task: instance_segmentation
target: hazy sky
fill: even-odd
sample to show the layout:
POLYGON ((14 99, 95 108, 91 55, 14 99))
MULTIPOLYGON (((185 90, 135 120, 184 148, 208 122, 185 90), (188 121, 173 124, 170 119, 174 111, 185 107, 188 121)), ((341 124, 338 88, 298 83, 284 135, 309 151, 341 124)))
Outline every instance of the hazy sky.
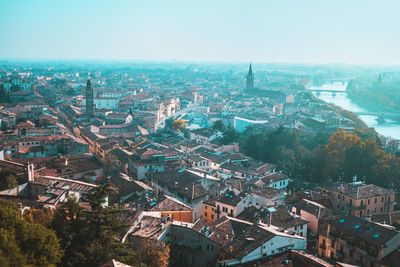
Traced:
POLYGON ((241 0, 188 0, 184 1, 164 0, 78 0, 0 0, 0 58, 83 59, 164 60, 248 62, 299 62, 320 63, 339 62, 376 64, 374 63, 400 65, 400 1, 372 0, 241 0))

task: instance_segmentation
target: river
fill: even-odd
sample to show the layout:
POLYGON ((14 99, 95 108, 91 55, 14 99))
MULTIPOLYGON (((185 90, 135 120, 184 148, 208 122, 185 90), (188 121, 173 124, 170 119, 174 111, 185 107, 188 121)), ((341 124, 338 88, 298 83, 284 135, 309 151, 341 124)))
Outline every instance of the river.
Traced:
MULTIPOLYGON (((313 92, 314 95, 325 102, 332 103, 347 110, 354 112, 358 112, 362 111, 373 112, 366 107, 361 106, 350 99, 345 91, 347 84, 345 83, 334 83, 330 84, 324 84, 323 86, 315 87, 311 87, 308 89, 319 90, 327 90, 344 91, 335 93, 327 92, 318 92, 320 93, 313 92)), ((374 127, 377 132, 385 136, 394 138, 400 140, 400 122, 394 121, 387 119, 383 122, 377 122, 377 116, 371 116, 361 115, 360 118, 370 127, 374 127)))

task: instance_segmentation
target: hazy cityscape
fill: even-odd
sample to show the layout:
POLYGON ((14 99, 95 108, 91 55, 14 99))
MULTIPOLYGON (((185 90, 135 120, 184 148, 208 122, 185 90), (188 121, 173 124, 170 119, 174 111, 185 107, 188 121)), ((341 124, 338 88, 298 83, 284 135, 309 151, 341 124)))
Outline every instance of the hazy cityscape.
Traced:
POLYGON ((99 266, 103 267, 230 266, 341 266, 394 267, 400 263, 400 210, 397 202, 400 189, 400 68, 397 2, 375 3, 335 1, 242 1, 145 1, 39 1, 5 1, 0 4, 0 22, 4 23, 0 49, 0 266, 99 266))

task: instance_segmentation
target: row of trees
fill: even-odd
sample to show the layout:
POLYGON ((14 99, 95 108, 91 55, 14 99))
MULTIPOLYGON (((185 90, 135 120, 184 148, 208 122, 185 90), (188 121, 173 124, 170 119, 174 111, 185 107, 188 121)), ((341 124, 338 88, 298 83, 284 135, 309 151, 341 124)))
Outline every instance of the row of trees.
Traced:
POLYGON ((325 181, 328 179, 345 181, 350 182, 355 174, 356 175, 367 182, 387 187, 389 186, 400 189, 400 182, 398 178, 400 175, 400 158, 395 155, 391 155, 384 152, 374 131, 370 129, 362 130, 357 129, 352 132, 347 132, 343 130, 339 130, 331 134, 327 133, 321 133, 315 137, 313 136, 301 135, 297 130, 281 128, 274 131, 258 134, 254 134, 246 136, 246 131, 242 136, 242 140, 241 147, 245 154, 255 159, 276 164, 278 168, 295 177, 316 183, 325 181))
POLYGON ((140 244, 122 243, 119 238, 130 226, 122 223, 121 218, 125 212, 119 209, 104 206, 105 199, 110 193, 110 186, 99 186, 96 191, 87 195, 86 201, 90 204, 91 211, 84 210, 75 199, 71 198, 62 206, 56 209, 55 212, 33 209, 29 211, 25 211, 23 216, 14 203, 0 200, 0 266, 100 266, 109 262, 113 259, 134 266, 167 266, 169 258, 169 247, 164 245, 156 245, 151 241, 144 241, 140 244))

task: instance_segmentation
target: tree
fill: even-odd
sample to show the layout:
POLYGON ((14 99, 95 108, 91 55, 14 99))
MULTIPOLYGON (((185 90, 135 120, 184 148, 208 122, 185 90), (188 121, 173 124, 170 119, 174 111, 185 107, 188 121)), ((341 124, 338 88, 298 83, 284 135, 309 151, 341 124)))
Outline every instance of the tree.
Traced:
POLYGON ((10 101, 9 92, 5 89, 3 83, 0 88, 0 103, 9 103, 10 101))
POLYGON ((226 126, 224 124, 222 120, 218 120, 214 122, 212 127, 213 129, 218 131, 223 132, 226 130, 226 126))
MULTIPOLYGON (((139 266, 145 266, 145 260, 151 262, 151 259, 147 259, 145 252, 140 253, 132 248, 131 244, 127 243, 122 244, 116 237, 120 234, 120 231, 127 227, 121 221, 120 216, 123 211, 110 207, 104 207, 105 199, 109 194, 111 189, 109 185, 104 186, 100 186, 85 198, 89 203, 91 207, 91 211, 87 211, 82 209, 75 199, 69 198, 65 205, 56 210, 52 226, 55 230, 61 241, 61 246, 65 249, 65 254, 62 260, 62 266, 99 266, 115 259, 130 265, 139 266)), ((157 258, 153 258, 152 261, 157 261, 157 258)))
POLYGON ((0 266, 56 266, 60 261, 63 253, 60 247, 59 242, 54 232, 39 224, 31 223, 23 219, 21 214, 16 204, 8 201, 0 200, 0 266))
POLYGON ((141 249, 139 250, 141 255, 142 261, 144 263, 148 266, 157 267, 167 267, 169 263, 169 255, 170 251, 169 246, 168 246, 163 243, 159 243, 158 241, 150 240, 147 239, 142 241, 140 245, 141 249))
POLYGON ((174 122, 173 118, 168 118, 170 119, 166 119, 165 122, 165 128, 169 129, 173 128, 173 120, 174 122))
POLYGON ((233 129, 227 129, 224 131, 222 136, 219 140, 220 144, 222 145, 226 145, 239 142, 241 136, 236 130, 232 128, 233 129))
POLYGON ((18 182, 16 177, 12 172, 6 171, 0 171, 0 190, 4 190, 16 187, 17 185, 18 187, 18 182))
POLYGON ((116 173, 119 172, 120 168, 120 163, 117 157, 114 155, 110 153, 108 153, 104 158, 103 162, 104 164, 104 169, 106 170, 107 174, 111 175, 116 173))
POLYGON ((32 208, 27 210, 23 213, 23 218, 29 222, 36 224, 40 224, 45 226, 48 227, 51 225, 54 213, 53 214, 53 210, 49 209, 44 210, 42 209, 36 209, 32 208))
POLYGON ((173 121, 173 129, 179 132, 180 132, 187 127, 187 121, 182 119, 178 119, 173 121))

